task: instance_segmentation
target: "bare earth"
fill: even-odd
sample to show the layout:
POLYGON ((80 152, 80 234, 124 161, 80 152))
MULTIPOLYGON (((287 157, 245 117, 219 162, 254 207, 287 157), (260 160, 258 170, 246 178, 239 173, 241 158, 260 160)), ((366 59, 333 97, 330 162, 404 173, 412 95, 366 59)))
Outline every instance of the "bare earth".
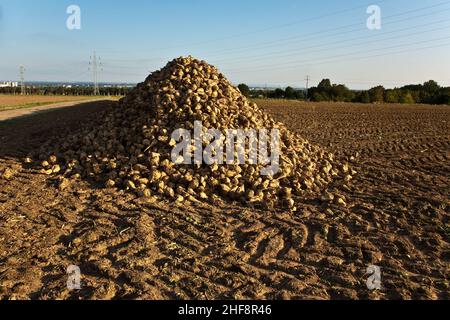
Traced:
POLYGON ((346 196, 347 207, 324 203, 320 198, 300 204, 300 213, 267 212, 243 207, 232 203, 198 204, 191 207, 177 207, 171 204, 150 205, 131 194, 110 189, 103 189, 88 181, 75 182, 62 191, 51 178, 23 165, 21 160, 43 142, 76 129, 80 123, 98 117, 100 111, 112 106, 114 102, 88 103, 0 123, 0 174, 9 167, 13 175, 8 179, 0 179, 0 298, 65 299, 387 299, 450 299, 450 200, 450 108, 443 106, 321 104, 275 101, 256 101, 259 105, 305 137, 344 158, 354 157, 351 165, 358 173, 351 182, 334 191, 346 196), (366 288, 366 267, 371 264, 380 265, 382 273, 382 290, 371 291, 366 288), (66 287, 68 265, 81 266, 83 290, 70 292, 66 287))

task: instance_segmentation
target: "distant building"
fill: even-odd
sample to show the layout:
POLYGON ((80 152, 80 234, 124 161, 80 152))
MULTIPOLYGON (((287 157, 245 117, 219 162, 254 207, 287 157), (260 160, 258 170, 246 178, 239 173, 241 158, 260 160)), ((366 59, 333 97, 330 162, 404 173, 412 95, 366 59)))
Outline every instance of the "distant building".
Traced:
POLYGON ((0 88, 13 87, 17 87, 19 86, 18 82, 6 81, 8 82, 4 82, 0 83, 0 88))

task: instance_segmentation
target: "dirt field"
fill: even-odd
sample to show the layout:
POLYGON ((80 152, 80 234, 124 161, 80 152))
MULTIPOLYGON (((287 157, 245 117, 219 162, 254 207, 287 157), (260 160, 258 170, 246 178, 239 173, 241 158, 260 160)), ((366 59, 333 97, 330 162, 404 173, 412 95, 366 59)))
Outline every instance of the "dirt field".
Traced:
POLYGON ((67 299, 312 299, 450 299, 450 200, 450 108, 443 106, 416 106, 297 103, 280 101, 256 101, 259 105, 309 140, 334 152, 338 156, 350 159, 357 173, 351 182, 332 192, 345 195, 347 207, 330 205, 318 198, 299 205, 300 213, 269 212, 246 208, 231 203, 199 204, 188 208, 165 204, 149 205, 129 193, 100 188, 89 181, 72 184, 63 190, 58 189, 56 182, 33 169, 21 167, 21 159, 47 141, 77 128, 82 121, 101 121, 100 111, 113 106, 113 102, 86 104, 0 123, 0 173, 7 168, 11 168, 9 180, 0 179, 0 298, 67 299), (371 291, 366 288, 366 267, 371 264, 380 265, 382 273, 382 290, 371 291), (66 269, 69 265, 79 265, 82 273, 82 291, 68 291, 66 269))
POLYGON ((50 96, 30 95, 26 96, 16 95, 8 95, 0 94, 0 111, 7 110, 36 106, 56 103, 63 102, 81 101, 86 100, 90 100, 94 97, 90 96, 50 96))

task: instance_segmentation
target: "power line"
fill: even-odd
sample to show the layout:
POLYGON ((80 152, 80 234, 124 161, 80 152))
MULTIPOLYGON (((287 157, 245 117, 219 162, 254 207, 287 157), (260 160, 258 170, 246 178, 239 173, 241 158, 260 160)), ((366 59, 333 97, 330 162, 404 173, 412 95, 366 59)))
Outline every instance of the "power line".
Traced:
POLYGON ((311 79, 309 75, 307 75, 305 79, 306 81, 306 100, 308 100, 308 96, 309 84, 310 79, 311 79))
MULTIPOLYGON (((289 52, 281 51, 266 53, 256 56, 248 56, 237 58, 231 58, 213 61, 216 63, 227 62, 227 61, 234 62, 243 62, 250 59, 253 62, 259 60, 264 60, 268 58, 273 59, 274 57, 283 58, 297 55, 300 53, 305 54, 303 53, 319 52, 325 50, 347 48, 354 46, 360 46, 366 44, 371 44, 375 41, 379 41, 394 40, 400 38, 402 39, 406 37, 417 36, 417 35, 436 31, 445 30, 449 28, 448 24, 447 26, 425 30, 407 34, 401 34, 394 36, 384 38, 377 34, 368 36, 367 35, 341 40, 330 42, 326 44, 321 44, 299 48, 297 50, 289 52), (369 41, 360 42, 343 46, 340 44, 353 41, 358 40, 368 40, 369 41), (334 44, 338 44, 338 46, 329 46, 334 44), (314 50, 307 50, 309 49, 316 49, 314 50)), ((443 23, 448 22, 448 18, 434 22, 395 30, 387 31, 380 35, 384 36, 390 34, 400 33, 406 31, 443 23)))
MULTIPOLYGON (((392 24, 410 20, 410 19, 428 16, 437 13, 435 12, 427 13, 401 19, 398 19, 394 21, 385 21, 395 17, 409 15, 412 13, 425 10, 444 6, 450 4, 449 0, 435 4, 405 11, 384 17, 384 25, 392 24)), ((308 34, 309 37, 313 36, 313 39, 318 39, 313 35, 318 34, 323 34, 324 37, 328 37, 332 35, 329 31, 334 31, 354 26, 358 26, 357 30, 361 30, 361 23, 357 23, 312 33, 308 34)), ((299 23, 303 23, 311 20, 324 18, 324 17, 340 13, 337 12, 309 19, 267 28, 266 29, 253 32, 254 33, 265 31, 269 29, 276 29, 299 23)), ((280 43, 274 46, 281 46, 280 42, 286 42, 286 40, 303 38, 300 36, 295 36, 285 39, 280 39, 273 41, 260 43, 255 46, 262 46, 269 47, 271 43, 280 43)), ((247 48, 256 47, 254 46, 250 46, 229 49, 228 51, 241 50, 247 48)), ((366 5, 341 11, 339 12, 344 12, 366 7, 366 5)), ((228 38, 231 38, 246 35, 250 33, 245 33, 238 35, 233 35, 228 38)), ((353 30, 338 33, 338 35, 355 31, 353 30)), ((224 49, 219 51, 214 51, 211 53, 220 52, 222 53, 228 50, 224 49)), ((205 43, 221 40, 217 38, 210 41, 202 42, 205 43)), ((141 60, 150 60, 148 59, 136 59, 128 61, 129 62, 141 60)), ((124 68, 131 69, 126 67, 112 66, 118 69, 124 68)), ((440 13, 450 9, 441 8, 440 13)), ((228 58, 235 61, 239 61, 239 57, 238 59, 228 58)), ((255 60, 261 59, 261 56, 257 56, 255 60)), ((393 32, 386 32, 383 34, 391 33, 393 32)), ((378 1, 379 4, 384 1, 378 1)), ((320 45, 316 45, 315 47, 320 47, 320 45)), ((119 62, 119 59, 114 61, 119 62)), ((286 55, 293 55, 290 53, 286 55)), ((342 41, 348 41, 347 39, 342 41)), ((124 60, 123 62, 127 62, 126 60, 124 60)))
MULTIPOLYGON (((308 39, 318 39, 317 35, 323 35, 323 37, 337 36, 361 30, 361 22, 347 25, 336 27, 316 32, 309 33, 305 39, 305 35, 295 36, 283 39, 279 39, 272 41, 259 43, 252 45, 219 50, 210 52, 208 55, 222 54, 225 52, 236 51, 247 51, 245 49, 269 47, 278 47, 282 45, 287 45, 293 42, 288 40, 295 40, 297 42, 301 40, 306 43, 308 39), (357 26, 359 28, 346 31, 336 32, 331 33, 328 31, 335 31, 340 29, 344 29, 357 26)), ((450 4, 450 1, 446 1, 431 5, 417 8, 386 16, 383 18, 384 22, 383 25, 394 24, 440 13, 450 10, 450 8, 442 8, 440 10, 407 17, 412 13, 440 7, 450 4), (406 18, 398 19, 391 21, 386 21, 395 17, 406 16, 406 18)), ((260 60, 262 55, 256 57, 252 56, 220 59, 218 62, 214 60, 215 64, 221 61, 240 62, 240 58, 260 60)), ((334 14, 332 13, 326 15, 312 18, 310 19, 319 19, 334 14)), ((309 21, 309 19, 290 23, 291 24, 295 24, 309 21)), ((306 48, 320 47, 325 45, 324 44, 320 45, 310 46, 306 48)), ((366 6, 358 6, 360 7, 344 10, 347 11, 353 10, 366 6)), ((270 27, 269 29, 275 29, 283 26, 270 27)), ((246 34, 241 34, 239 35, 229 36, 232 37, 241 36, 246 34)), ((394 33, 391 31, 389 32, 385 32, 382 34, 394 33)), ((379 4, 384 1, 378 1, 379 4)), ((399 32, 402 30, 398 30, 394 32, 399 32)), ((342 40, 347 42, 350 40, 342 40)), ((204 41, 206 43, 211 41, 204 41)), ((286 55, 293 55, 291 53, 286 55)), ((286 24, 282 26, 288 25, 290 24, 286 24)), ((218 39, 212 40, 215 41, 218 39)))
MULTIPOLYGON (((256 49, 271 48, 271 47, 278 48, 284 45, 288 45, 293 43, 306 42, 310 40, 316 40, 318 35, 326 33, 322 38, 334 37, 361 31, 361 23, 357 23, 338 27, 327 29, 321 31, 310 33, 307 36, 303 35, 299 35, 283 39, 280 39, 266 42, 262 42, 256 45, 233 48, 226 50, 222 50, 214 55, 222 54, 225 52, 236 51, 233 53, 245 52, 252 48, 256 49), (349 28, 356 26, 358 27, 350 30, 328 33, 326 32, 349 28)), ((389 16, 383 17, 383 26, 409 21, 445 12, 450 10, 450 8, 446 8, 440 10, 418 15, 406 17, 406 18, 390 21, 388 20, 398 16, 403 16, 410 13, 418 11, 419 9, 412 10, 389 16)), ((428 9, 435 6, 423 7, 422 10, 428 9)), ((224 60, 232 60, 236 58, 229 58, 224 60)), ((444 4, 450 4, 450 2, 448 2, 444 4)))
MULTIPOLYGON (((392 55, 404 53, 409 53, 413 51, 419 51, 437 48, 448 47, 450 46, 450 42, 442 44, 439 45, 429 46, 413 49, 414 50, 409 49, 382 54, 367 56, 352 58, 351 61, 367 59, 389 55, 389 56, 392 55)), ((317 63, 314 65, 333 63, 339 62, 346 61, 345 59, 340 59, 342 60, 327 61, 319 63, 317 63)), ((303 65, 306 66, 310 66, 308 65, 303 65)), ((292 66, 295 67, 299 67, 297 66, 292 66)), ((446 81, 448 80, 443 80, 446 81)))
MULTIPOLYGON (((273 26, 249 32, 236 34, 228 36, 220 37, 195 43, 185 44, 184 47, 189 46, 197 46, 210 43, 237 38, 245 36, 248 36, 273 30, 280 29, 288 27, 295 25, 302 24, 334 16, 345 13, 354 11, 363 8, 367 8, 369 5, 378 4, 388 1, 389 0, 379 0, 375 3, 371 2, 366 4, 351 8, 333 12, 318 16, 300 20, 294 21, 287 23, 273 26)), ((157 50, 164 50, 173 49, 179 47, 171 46, 173 47, 159 48, 157 50)))
POLYGON ((94 51, 89 64, 90 64, 92 72, 93 72, 93 81, 94 95, 99 95, 100 93, 98 81, 98 69, 100 68, 101 72, 102 70, 102 65, 100 57, 97 58, 96 51, 94 51))
MULTIPOLYGON (((325 57, 320 59, 316 62, 317 60, 313 60, 307 59, 291 61, 279 64, 273 64, 269 67, 261 68, 259 69, 255 68, 243 70, 243 69, 236 70, 232 70, 228 69, 227 72, 232 72, 236 73, 247 72, 263 71, 276 69, 287 68, 291 68, 301 66, 306 66, 342 61, 358 59, 358 57, 354 58, 347 58, 351 56, 368 53, 365 49, 364 51, 355 52, 348 54, 334 55, 331 57, 325 57), (335 57, 345 57, 344 59, 336 60, 335 57)), ((448 35, 447 37, 438 38, 425 40, 412 43, 409 43, 380 48, 371 49, 371 51, 380 51, 397 48, 403 48, 414 45, 436 41, 445 40, 449 39, 448 35)), ((391 53, 384 53, 386 54, 376 55, 377 56, 389 55, 391 53)))
MULTIPOLYGON (((336 36, 361 30, 361 23, 355 23, 326 29, 308 34, 306 38, 305 35, 300 35, 292 36, 287 38, 261 42, 251 45, 219 50, 210 52, 209 55, 221 55, 225 52, 233 52, 247 51, 247 49, 257 49, 273 47, 280 47, 280 43, 287 42, 284 44, 289 44, 293 42, 303 41, 305 42, 311 39, 316 40, 318 35, 325 34, 324 37, 336 36), (334 33, 327 33, 329 32, 348 28, 351 27, 358 27, 347 31, 334 33)), ((389 24, 407 21, 440 13, 450 10, 449 8, 409 17, 403 19, 385 22, 388 20, 397 17, 408 15, 408 14, 433 8, 450 4, 448 1, 429 6, 422 7, 387 16, 383 17, 383 25, 389 25, 389 24)))
POLYGON ((25 69, 25 68, 22 64, 20 67, 20 81, 21 91, 21 95, 26 95, 26 90, 24 77, 25 69))

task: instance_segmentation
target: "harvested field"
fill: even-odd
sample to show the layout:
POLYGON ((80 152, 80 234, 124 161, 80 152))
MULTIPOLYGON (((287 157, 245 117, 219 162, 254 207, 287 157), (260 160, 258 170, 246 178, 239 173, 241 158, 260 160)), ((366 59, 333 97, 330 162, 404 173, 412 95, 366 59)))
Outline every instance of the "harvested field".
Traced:
POLYGON ((29 95, 25 96, 17 95, 10 95, 0 94, 0 111, 31 107, 37 106, 57 103, 64 102, 73 102, 77 101, 90 100, 94 98, 91 96, 51 96, 29 95))
POLYGON ((198 202, 185 206, 164 202, 150 204, 130 192, 107 189, 93 182, 83 181, 62 189, 57 180, 41 174, 37 168, 22 166, 23 158, 56 136, 64 136, 88 121, 94 121, 99 111, 112 108, 115 102, 91 103, 0 123, 0 204, 0 298, 65 299, 138 299, 216 299, 220 298, 243 299, 407 299, 411 298, 449 299, 450 249, 450 108, 441 106, 371 105, 311 103, 286 103, 282 101, 257 101, 258 105, 301 136, 335 154, 338 159, 350 160, 357 173, 348 183, 329 191, 344 196, 346 206, 335 204, 319 197, 297 205, 297 213, 263 210, 230 202, 214 205, 198 202), (382 271, 382 290, 371 291, 366 288, 366 267, 371 264, 379 265, 382 271), (77 264, 81 268, 83 290, 67 291, 66 267, 77 264))

